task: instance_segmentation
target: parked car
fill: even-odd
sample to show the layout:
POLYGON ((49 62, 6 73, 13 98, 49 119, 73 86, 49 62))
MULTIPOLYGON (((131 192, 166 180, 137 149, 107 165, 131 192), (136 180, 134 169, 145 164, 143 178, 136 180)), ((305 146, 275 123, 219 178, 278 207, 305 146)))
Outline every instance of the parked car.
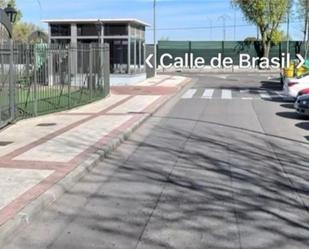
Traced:
POLYGON ((284 83, 283 89, 285 94, 286 95, 290 97, 297 98, 299 92, 305 89, 309 88, 309 73, 307 73, 300 76, 293 78, 285 78, 284 83))
POLYGON ((304 95, 299 97, 298 97, 294 105, 295 108, 297 112, 298 113, 305 116, 309 116, 309 95, 304 95))
POLYGON ((305 95, 309 95, 309 88, 305 88, 307 89, 304 89, 299 92, 297 97, 305 95))

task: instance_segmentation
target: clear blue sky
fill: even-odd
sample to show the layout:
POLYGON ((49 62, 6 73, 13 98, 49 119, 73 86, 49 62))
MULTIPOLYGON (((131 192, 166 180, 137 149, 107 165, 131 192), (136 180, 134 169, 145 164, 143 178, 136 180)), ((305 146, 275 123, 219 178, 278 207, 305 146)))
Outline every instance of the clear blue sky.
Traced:
MULTIPOLYGON (((223 40, 223 28, 217 26, 222 26, 223 22, 220 16, 227 15, 226 20, 227 29, 226 30, 226 40, 234 40, 234 30, 233 26, 236 19, 236 25, 240 25, 236 30, 235 35, 236 39, 242 40, 246 37, 251 36, 256 36, 256 28, 252 26, 248 26, 240 11, 232 8, 229 0, 157 0, 157 13, 158 39, 164 37, 173 40, 223 40), (205 27, 205 29, 197 29, 200 27, 205 27), (195 28, 190 30, 191 27, 195 28)), ((152 25, 152 0, 55 0, 17 0, 18 7, 22 10, 24 21, 32 22, 36 24, 45 27, 39 20, 51 18, 137 18, 152 25)), ((294 39, 301 39, 301 35, 299 23, 291 23, 291 32, 294 39)), ((151 30, 149 30, 146 36, 147 42, 151 42, 151 30)))

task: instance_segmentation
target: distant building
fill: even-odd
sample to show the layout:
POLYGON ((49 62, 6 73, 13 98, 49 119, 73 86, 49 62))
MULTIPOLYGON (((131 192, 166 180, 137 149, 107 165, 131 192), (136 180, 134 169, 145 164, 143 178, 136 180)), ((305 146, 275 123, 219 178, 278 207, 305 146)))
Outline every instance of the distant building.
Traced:
POLYGON ((145 58, 145 29, 148 25, 145 23, 136 19, 51 19, 42 21, 49 24, 49 44, 69 44, 73 46, 82 46, 83 44, 98 43, 108 43, 110 47, 110 62, 111 74, 115 74, 114 77, 117 77, 118 81, 122 79, 128 82, 128 78, 124 75, 130 75, 130 78, 134 77, 145 78, 145 68, 144 64, 145 58))

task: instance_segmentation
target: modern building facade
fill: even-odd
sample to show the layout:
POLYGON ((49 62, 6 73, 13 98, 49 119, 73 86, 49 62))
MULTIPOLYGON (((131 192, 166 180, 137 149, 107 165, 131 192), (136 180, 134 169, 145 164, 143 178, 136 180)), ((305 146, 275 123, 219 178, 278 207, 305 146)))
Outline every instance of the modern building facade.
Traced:
POLYGON ((144 75, 145 73, 145 67, 144 63, 145 59, 145 29, 148 25, 145 23, 136 19, 57 19, 43 21, 48 24, 49 28, 49 44, 69 44, 72 46, 80 47, 84 44, 99 43, 103 44, 106 43, 110 45, 110 66, 111 74, 118 75, 118 77, 129 75, 129 76, 144 75))

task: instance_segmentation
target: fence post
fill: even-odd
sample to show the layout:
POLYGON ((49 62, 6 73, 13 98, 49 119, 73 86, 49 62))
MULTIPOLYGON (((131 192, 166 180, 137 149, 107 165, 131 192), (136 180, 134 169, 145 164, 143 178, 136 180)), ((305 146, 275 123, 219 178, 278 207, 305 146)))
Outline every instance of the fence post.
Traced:
MULTIPOLYGON (((34 104, 34 116, 37 116, 38 115, 38 111, 37 94, 37 55, 36 50, 34 45, 32 48, 33 49, 32 53, 34 54, 34 77, 33 88, 34 104)), ((31 89, 30 90, 31 92, 31 89)))
POLYGON ((93 93, 93 53, 92 44, 90 44, 89 47, 89 81, 88 81, 90 92, 90 99, 92 99, 93 93))
POLYGON ((16 85, 14 77, 14 44, 12 39, 11 38, 9 43, 10 45, 10 58, 9 79, 9 98, 10 112, 11 120, 13 120, 15 119, 16 109, 16 100, 15 91, 16 85))
POLYGON ((104 95, 107 96, 109 94, 110 90, 110 49, 109 44, 104 44, 103 48, 104 50, 104 57, 103 61, 104 65, 104 72, 103 70, 104 78, 104 95))
POLYGON ((72 62, 72 56, 73 52, 72 49, 74 49, 70 46, 68 49, 68 107, 70 110, 71 104, 71 81, 72 81, 71 77, 71 73, 72 69, 71 70, 72 62))

